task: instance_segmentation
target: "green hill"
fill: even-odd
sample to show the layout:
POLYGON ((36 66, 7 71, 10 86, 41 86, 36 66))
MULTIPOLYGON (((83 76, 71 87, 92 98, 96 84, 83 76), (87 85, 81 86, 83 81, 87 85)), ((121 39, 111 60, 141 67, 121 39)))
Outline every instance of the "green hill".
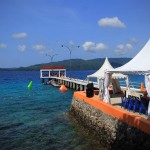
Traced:
MULTIPOLYGON (((74 70, 96 70, 100 68, 104 62, 105 58, 98 58, 96 59, 89 60, 77 59, 72 59, 71 62, 71 69, 74 70)), ((45 63, 43 64, 38 64, 26 67, 12 68, 0 68, 0 71, 5 71, 3 70, 10 71, 16 70, 21 71, 33 71, 40 70, 40 67, 44 65, 44 66, 48 66, 52 64, 48 63, 45 63)), ((109 58, 109 60, 111 64, 114 68, 121 66, 131 60, 131 58, 109 58)), ((64 61, 53 62, 52 65, 60 65, 64 66, 68 71, 70 68, 70 60, 62 60, 64 61)))

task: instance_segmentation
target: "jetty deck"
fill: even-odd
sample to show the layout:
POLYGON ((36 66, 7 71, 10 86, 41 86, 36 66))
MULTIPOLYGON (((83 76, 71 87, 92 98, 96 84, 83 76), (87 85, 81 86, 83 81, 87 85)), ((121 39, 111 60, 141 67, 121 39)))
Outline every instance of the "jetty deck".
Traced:
MULTIPOLYGON (((78 79, 66 77, 66 69, 62 66, 42 66, 40 70, 40 78, 41 78, 43 83, 47 80, 48 80, 47 82, 51 80, 53 80, 57 82, 55 83, 62 84, 63 84, 69 88, 71 88, 75 90, 82 91, 86 89, 86 84, 87 86, 88 82, 89 81, 85 80, 78 79)), ((97 82, 93 82, 93 84, 94 88, 98 88, 98 84, 97 82)))
MULTIPOLYGON (((51 79, 56 80, 56 82, 60 84, 64 84, 66 86, 75 90, 82 91, 86 90, 86 87, 88 83, 88 81, 79 79, 72 78, 66 77, 61 77, 49 76, 47 77, 40 77, 43 79, 51 79)), ((94 88, 98 89, 99 87, 98 88, 98 83, 97 82, 93 82, 93 84, 94 88)), ((41 81, 44 82, 44 81, 45 80, 41 81)))

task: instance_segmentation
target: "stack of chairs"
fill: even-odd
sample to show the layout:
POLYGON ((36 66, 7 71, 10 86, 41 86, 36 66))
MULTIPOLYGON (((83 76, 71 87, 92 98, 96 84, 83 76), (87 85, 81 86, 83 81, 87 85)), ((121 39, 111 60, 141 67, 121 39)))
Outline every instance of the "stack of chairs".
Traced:
POLYGON ((138 112, 139 114, 143 114, 148 115, 148 103, 146 103, 146 101, 141 98, 143 97, 140 97, 140 99, 136 97, 132 96, 128 96, 127 98, 123 96, 122 98, 121 96, 121 108, 123 107, 125 109, 129 111, 138 112))

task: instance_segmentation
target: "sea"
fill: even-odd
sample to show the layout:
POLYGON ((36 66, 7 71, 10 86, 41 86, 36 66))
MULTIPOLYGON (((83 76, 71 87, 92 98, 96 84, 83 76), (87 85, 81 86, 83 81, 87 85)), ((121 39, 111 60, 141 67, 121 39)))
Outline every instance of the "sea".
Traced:
MULTIPOLYGON (((40 71, 1 71, 0 74, 0 150, 101 150, 105 148, 98 144, 97 140, 91 135, 87 135, 86 131, 73 120, 68 114, 70 108, 74 90, 70 89, 69 88, 66 92, 62 92, 57 88, 50 85, 45 85, 41 83, 40 75, 40 71), (31 80, 33 83, 31 89, 26 88, 31 80)), ((83 71, 72 71, 71 74, 73 78, 86 79, 86 76, 95 72, 95 70, 89 70, 83 71)), ((130 79, 134 82, 143 82, 145 77, 139 76, 131 75, 130 79)), ((69 70, 66 74, 69 75, 69 70)))

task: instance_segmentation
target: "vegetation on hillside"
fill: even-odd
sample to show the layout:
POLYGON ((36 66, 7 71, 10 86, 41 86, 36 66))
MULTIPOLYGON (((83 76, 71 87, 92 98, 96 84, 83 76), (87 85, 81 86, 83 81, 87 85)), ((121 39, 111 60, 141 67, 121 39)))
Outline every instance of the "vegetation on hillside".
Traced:
MULTIPOLYGON (((96 70, 100 68, 104 62, 105 58, 98 58, 96 59, 89 60, 77 59, 72 59, 71 62, 71 69, 74 70, 96 70)), ((0 71, 6 70, 7 71, 11 71, 15 70, 22 71, 31 71, 31 70, 33 71, 40 70, 41 66, 47 66, 51 65, 50 63, 46 63, 44 64, 38 64, 26 67, 12 68, 0 68, 0 71)), ((130 58, 109 58, 109 60, 111 64, 114 68, 121 66, 128 62, 128 61, 132 59, 130 58)), ((53 62, 52 65, 61 65, 65 67, 69 70, 70 68, 70 60, 62 60, 64 61, 53 62)))

